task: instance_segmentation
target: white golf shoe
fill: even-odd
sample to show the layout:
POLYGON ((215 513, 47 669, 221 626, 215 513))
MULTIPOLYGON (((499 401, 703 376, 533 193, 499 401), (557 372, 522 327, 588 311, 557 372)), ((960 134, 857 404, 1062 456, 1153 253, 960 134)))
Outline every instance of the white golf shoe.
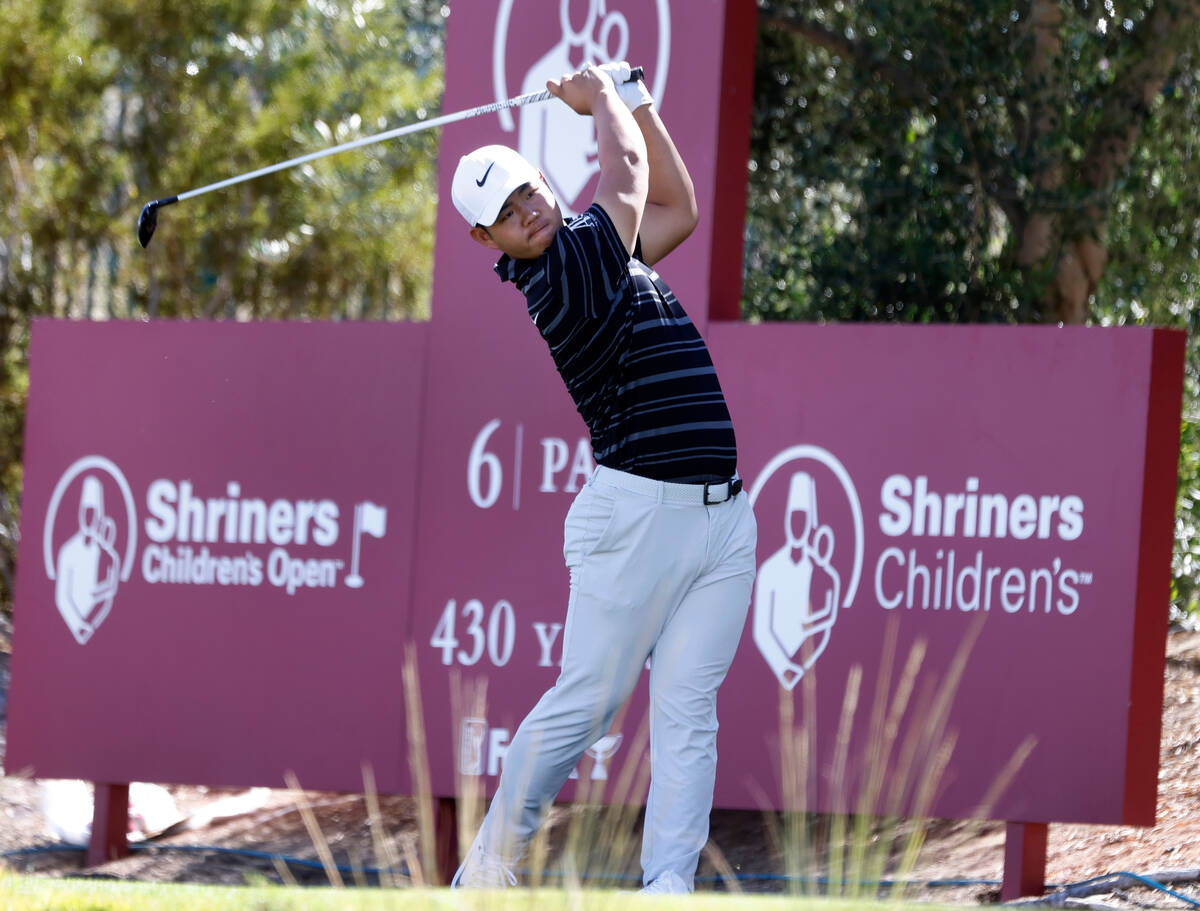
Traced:
POLYGON ((675 894, 690 894, 691 892, 683 878, 673 871, 666 871, 640 890, 637 894, 642 895, 675 894))
POLYGON ((485 851, 478 839, 472 845, 462 863, 450 883, 450 888, 483 889, 499 889, 517 886, 517 878, 503 858, 485 851))

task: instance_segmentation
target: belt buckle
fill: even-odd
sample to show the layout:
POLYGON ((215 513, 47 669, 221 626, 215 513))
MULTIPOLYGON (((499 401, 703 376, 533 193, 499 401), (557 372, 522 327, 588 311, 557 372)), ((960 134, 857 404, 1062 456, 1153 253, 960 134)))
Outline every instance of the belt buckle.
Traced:
POLYGON ((732 480, 719 482, 705 482, 703 485, 703 505, 718 505, 731 499, 739 493, 742 487, 741 478, 736 478, 732 480), (717 487, 722 485, 726 486, 725 496, 720 499, 709 499, 709 493, 710 487, 717 487))

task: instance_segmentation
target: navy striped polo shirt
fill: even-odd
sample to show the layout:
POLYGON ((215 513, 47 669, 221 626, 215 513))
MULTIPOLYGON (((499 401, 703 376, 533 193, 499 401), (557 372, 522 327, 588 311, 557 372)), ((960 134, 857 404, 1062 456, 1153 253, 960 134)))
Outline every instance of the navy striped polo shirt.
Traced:
POLYGON ((736 468, 736 442, 729 412, 709 353, 699 333, 666 284, 649 266, 630 256, 605 209, 594 203, 585 213, 564 223, 545 252, 535 260, 516 260, 504 255, 494 267, 503 281, 511 281, 526 296, 529 314, 547 343, 561 377, 589 429, 596 463, 656 480, 690 483, 726 480, 736 468))

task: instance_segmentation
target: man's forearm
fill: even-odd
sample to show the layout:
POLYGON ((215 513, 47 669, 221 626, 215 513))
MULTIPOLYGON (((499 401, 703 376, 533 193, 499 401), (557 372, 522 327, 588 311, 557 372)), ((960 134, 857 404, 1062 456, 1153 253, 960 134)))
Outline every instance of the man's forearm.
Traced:
POLYGON ((696 214, 696 203, 694 186, 686 167, 658 113, 652 105, 647 104, 635 109, 633 115, 645 142, 649 170, 648 181, 647 204, 668 207, 689 213, 694 218, 696 214))
POLYGON ((617 179, 623 169, 628 171, 632 182, 644 186, 647 180, 648 154, 644 133, 614 90, 604 90, 597 94, 592 111, 597 136, 598 162, 602 175, 617 179))
POLYGON ((693 183, 683 161, 657 112, 651 104, 636 107, 633 115, 645 141, 649 168, 647 195, 640 230, 643 260, 651 266, 672 251, 690 235, 698 223, 698 209, 693 183))

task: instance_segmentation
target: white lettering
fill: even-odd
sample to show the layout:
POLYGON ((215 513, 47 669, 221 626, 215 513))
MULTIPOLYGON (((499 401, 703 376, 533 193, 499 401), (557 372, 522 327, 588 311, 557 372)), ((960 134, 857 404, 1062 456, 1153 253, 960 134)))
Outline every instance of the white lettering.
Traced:
POLYGON ((881 531, 891 537, 906 535, 937 537, 1013 537, 1023 541, 1036 535, 1040 539, 1047 539, 1056 534, 1061 540, 1074 540, 1082 535, 1084 503, 1080 497, 1022 493, 1011 497, 998 493, 980 493, 980 478, 967 477, 964 492, 939 493, 930 489, 928 476, 919 475, 912 479, 900 473, 886 478, 881 486, 879 524, 881 531))
POLYGON ((542 480, 538 491, 552 493, 557 491, 554 481, 554 475, 566 467, 569 454, 569 450, 565 441, 559 438, 549 437, 541 439, 543 451, 543 463, 542 480))
POLYGON ((498 776, 502 769, 502 763, 507 754, 510 738, 508 729, 500 728, 492 728, 489 732, 488 776, 498 776))
POLYGON ((1017 568, 1010 568, 1003 576, 1001 588, 1001 599, 1003 608, 1006 612, 1013 613, 1020 611, 1023 605, 1026 583, 1024 575, 1017 568))
POLYGON ((593 459, 590 441, 582 437, 577 443, 574 458, 571 465, 569 479, 563 490, 573 493, 578 492, 581 483, 585 483, 595 470, 595 463, 593 459))
POLYGON ((316 503, 312 501, 304 500, 296 502, 296 526, 294 540, 295 544, 304 545, 307 540, 309 523, 314 519, 316 503))
POLYGON ((942 502, 939 496, 928 491, 928 478, 922 475, 916 478, 913 497, 914 503, 914 510, 913 534, 919 536, 926 534, 926 528, 929 528, 928 535, 935 536, 939 534, 941 526, 941 512, 942 502))
POLYGON ((1005 537, 1008 524, 1008 501, 1003 495, 995 494, 989 494, 981 497, 981 522, 980 537, 990 537, 994 526, 996 537, 1005 537))
POLYGON ((977 551, 975 562, 963 568, 956 581, 954 591, 957 607, 966 612, 972 612, 979 609, 982 587, 983 551, 977 551), (969 598, 966 594, 965 589, 968 582, 973 584, 973 593, 969 598))
POLYGON ((206 545, 195 551, 191 545, 178 545, 174 551, 163 545, 150 545, 142 553, 142 577, 150 584, 240 585, 257 586, 263 582, 263 567, 261 559, 250 553, 234 556, 212 555, 206 545))
POLYGON ((884 481, 881 496, 882 505, 887 512, 880 515, 880 528, 887 536, 900 536, 907 532, 911 524, 912 516, 910 507, 906 498, 912 494, 912 485, 908 478, 902 475, 892 475, 884 481))
POLYGON ((489 618, 487 637, 487 648, 489 657, 495 667, 504 667, 511 657, 515 642, 515 623, 512 605, 507 600, 500 600, 494 605, 489 618))
POLYGON ((225 497, 204 499, 195 496, 191 481, 174 482, 159 478, 148 486, 146 496, 147 517, 144 524, 146 535, 152 542, 163 543, 174 540, 184 543, 213 544, 221 542, 232 544, 263 544, 268 542, 279 547, 312 543, 324 547, 333 546, 339 539, 339 507, 333 500, 275 500, 269 503, 261 499, 240 499, 241 484, 229 481, 225 497))
POLYGON ((1056 606, 1059 612, 1064 615, 1071 615, 1079 605, 1079 594, 1075 586, 1079 581, 1079 574, 1073 570, 1065 570, 1058 580, 1058 586, 1060 593, 1067 597, 1058 599, 1056 606))
POLYGON ((971 477, 966 480, 966 490, 969 495, 966 498, 966 505, 963 534, 967 537, 975 537, 977 532, 978 510, 978 498, 976 494, 979 488, 979 478, 971 477))
POLYGON ((1082 515, 1084 508, 1083 500, 1079 497, 1073 495, 1063 498, 1059 511, 1060 520, 1057 529, 1060 538, 1069 541, 1078 539, 1082 533, 1083 527, 1082 515))
POLYGON ((179 484, 178 527, 178 540, 182 542, 194 541, 199 542, 204 542, 204 506, 202 501, 192 498, 193 488, 190 481, 184 481, 179 484))
POLYGON ((145 522, 145 529, 148 539, 162 544, 171 539, 176 532, 176 513, 172 505, 177 498, 176 486, 170 481, 161 479, 152 482, 147 492, 147 509, 150 515, 145 522))
POLYGON ((284 500, 276 500, 271 505, 268 512, 268 526, 267 533, 271 543, 278 546, 283 546, 292 542, 295 522, 295 508, 293 504, 284 500))
POLYGON ((1078 586, 1092 584, 1092 574, 1064 568, 1060 558, 1054 557, 1050 565, 1032 568, 986 566, 984 550, 975 550, 968 562, 953 549, 938 549, 923 562, 916 549, 904 550, 890 546, 882 552, 876 564, 874 579, 876 601, 884 610, 959 611, 966 613, 989 612, 997 598, 1007 614, 1018 614, 1023 611, 1070 616, 1081 606, 1078 586))
POLYGON ((331 546, 337 542, 339 535, 339 528, 338 524, 339 510, 337 504, 330 500, 321 500, 316 507, 315 519, 316 527, 313 533, 313 540, 315 544, 326 547, 331 546))
POLYGON ((1033 534, 1036 528, 1037 504, 1033 497, 1024 493, 1013 500, 1009 517, 1009 530, 1013 537, 1022 540, 1030 538, 1033 534))
POLYGON ((903 567, 904 561, 904 555, 898 548, 890 547, 883 552, 876 567, 875 580, 876 598, 882 607, 889 610, 894 609, 902 603, 902 596, 899 592, 892 599, 888 599, 883 592, 883 579, 884 565, 888 559, 893 559, 903 567))
POLYGON ((266 542, 267 508, 265 501, 258 499, 250 499, 241 502, 241 513, 239 525, 239 542, 262 544, 266 542))
POLYGON ((469 495, 476 506, 482 509, 490 508, 497 500, 501 491, 502 481, 501 464, 498 457, 486 449, 487 443, 491 436, 501 424, 500 419, 492 419, 477 435, 470 451, 467 470, 467 482, 469 495), (483 476, 486 472, 487 478, 487 489, 483 489, 483 476))
POLYGON ((336 583, 336 577, 339 561, 327 559, 322 560, 312 559, 303 560, 291 557, 284 548, 276 548, 269 554, 267 565, 267 577, 271 584, 280 587, 284 587, 289 595, 294 595, 299 588, 310 588, 333 587, 336 583))
MULTIPOLYGON (((538 663, 539 667, 552 667, 551 653, 552 647, 563 627, 561 623, 548 624, 534 621, 533 626, 541 649, 538 663)), ((561 656, 557 663, 561 667, 561 656)))

